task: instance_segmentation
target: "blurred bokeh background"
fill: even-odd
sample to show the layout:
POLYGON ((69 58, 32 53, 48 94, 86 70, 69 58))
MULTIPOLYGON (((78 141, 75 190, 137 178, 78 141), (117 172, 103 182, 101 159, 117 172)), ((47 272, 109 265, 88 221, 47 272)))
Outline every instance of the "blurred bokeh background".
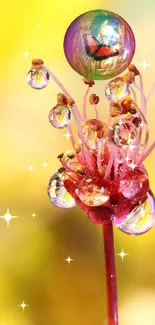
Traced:
MULTIPOLYGON (((146 69, 139 65, 144 77, 146 92, 148 92, 155 78, 155 37, 155 22, 154 18, 155 4, 154 0, 134 1, 115 0, 102 1, 98 0, 58 1, 41 0, 25 1, 14 0, 1 3, 0 32, 0 59, 1 65, 0 74, 0 153, 0 215, 3 216, 9 207, 10 214, 19 218, 11 220, 9 229, 5 220, 0 219, 0 325, 106 325, 106 300, 104 258, 101 227, 92 225, 84 214, 77 208, 65 211, 54 208, 49 201, 46 192, 47 183, 49 178, 60 165, 56 157, 61 152, 72 147, 70 141, 64 137, 65 131, 52 128, 48 120, 48 112, 56 104, 56 94, 61 90, 51 81, 48 87, 40 91, 35 91, 26 84, 25 77, 27 72, 31 65, 31 60, 36 57, 42 58, 47 66, 53 71, 67 88, 80 106, 86 86, 81 81, 81 77, 72 70, 66 61, 63 50, 63 40, 66 29, 70 23, 75 17, 88 10, 95 9, 107 9, 117 13, 127 20, 134 32, 137 43, 136 53, 133 62, 138 65, 145 60, 150 64, 146 69), (74 260, 70 265, 64 260, 70 255, 74 260), (24 312, 19 305, 24 301, 28 306, 24 312), (49 164, 45 169, 42 165, 45 161, 49 164), (35 168, 31 173, 28 168, 31 165, 35 168)), ((154 261, 155 253, 155 228, 144 235, 137 237, 128 236, 115 229, 115 244, 119 305, 120 325, 155 325, 155 265, 154 261), (125 257, 123 262, 118 254, 122 249, 129 255, 125 257)), ((107 103, 104 97, 104 81, 97 81, 93 91, 102 96, 100 107, 102 118, 106 120, 108 114, 107 103)), ((155 96, 149 101, 148 120, 150 131, 150 144, 155 139, 155 117, 154 112, 155 96)), ((155 191, 154 163, 155 157, 155 152, 146 160, 146 166, 149 172, 152 190, 155 191)), ((90 116, 94 113, 90 110, 90 116)))

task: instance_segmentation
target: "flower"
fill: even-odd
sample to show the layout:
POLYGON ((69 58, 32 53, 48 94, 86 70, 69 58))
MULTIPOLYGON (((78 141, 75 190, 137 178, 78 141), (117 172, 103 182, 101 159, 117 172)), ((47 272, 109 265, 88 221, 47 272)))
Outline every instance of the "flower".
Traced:
MULTIPOLYGON (((105 92, 106 96, 110 103, 109 121, 106 123, 101 120, 97 105, 99 101, 99 97, 95 94, 91 94, 89 98, 89 103, 94 106, 96 118, 91 119, 87 119, 86 108, 87 97, 90 87, 94 86, 94 81, 83 77, 83 82, 89 86, 84 96, 83 105, 83 114, 78 110, 75 101, 65 89, 57 78, 44 66, 50 77, 54 79, 63 91, 57 95, 57 104, 50 112, 50 123, 57 128, 67 128, 70 139, 74 148, 57 156, 62 165, 55 174, 51 176, 48 186, 48 194, 51 202, 57 207, 64 209, 79 206, 88 216, 91 221, 96 224, 101 224, 108 223, 112 221, 119 229, 127 233, 138 234, 142 234, 152 227, 155 216, 155 200, 150 188, 148 175, 143 163, 148 156, 155 147, 155 143, 147 150, 149 136, 146 118, 146 107, 147 101, 144 92, 142 78, 137 68, 133 65, 128 66, 129 73, 122 77, 115 78, 106 85, 105 92), (77 127, 77 143, 70 123, 73 116, 77 127), (135 85, 140 92, 141 105, 139 109, 137 102, 137 97, 134 87, 135 85), (138 74, 140 81, 140 87, 133 81, 138 74), (145 212, 149 216, 145 219, 145 212)), ((43 60, 33 60, 33 65, 43 65, 43 60)))

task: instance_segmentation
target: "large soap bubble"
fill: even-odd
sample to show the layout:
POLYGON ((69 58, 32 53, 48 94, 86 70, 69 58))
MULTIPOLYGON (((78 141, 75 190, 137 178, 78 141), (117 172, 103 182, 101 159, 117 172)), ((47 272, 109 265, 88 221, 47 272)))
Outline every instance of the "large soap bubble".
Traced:
POLYGON ((112 12, 103 10, 94 10, 85 13, 76 18, 70 25, 66 33, 64 41, 64 50, 67 59, 72 68, 82 76, 95 80, 109 79, 120 74, 127 68, 133 57, 135 50, 135 39, 132 30, 128 24, 123 18, 112 12))

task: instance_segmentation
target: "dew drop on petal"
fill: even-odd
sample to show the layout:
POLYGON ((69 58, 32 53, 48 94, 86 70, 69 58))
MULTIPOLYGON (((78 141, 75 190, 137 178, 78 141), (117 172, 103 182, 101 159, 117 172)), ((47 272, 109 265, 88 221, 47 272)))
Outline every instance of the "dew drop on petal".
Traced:
POLYGON ((118 102, 129 95, 130 93, 130 88, 129 84, 125 83, 123 79, 124 78, 118 77, 114 79, 109 81, 106 86, 105 89, 105 94, 107 98, 110 102, 118 102))
POLYGON ((88 175, 84 177, 79 184, 78 188, 77 193, 81 201, 85 204, 89 206, 98 206, 102 205, 109 200, 110 194, 109 190, 106 183, 104 187, 104 182, 101 183, 101 182, 96 179, 96 180, 92 177, 88 175))
MULTIPOLYGON (((133 235, 138 235, 142 234, 146 232, 152 228, 155 222, 155 200, 154 196, 150 190, 147 195, 147 198, 144 203, 136 205, 136 206, 127 216, 121 223, 120 222, 119 224, 117 219, 116 225, 118 229, 125 233, 133 235)), ((115 224, 115 219, 114 217, 113 223, 115 224)))
POLYGON ((57 171, 57 172, 53 174, 53 175, 50 179, 48 184, 47 191, 51 203, 57 207, 64 209, 67 208, 71 208, 75 206, 76 206, 75 200, 74 199, 67 191, 64 186, 64 173, 62 172, 57 171))
POLYGON ((71 111, 65 106, 55 106, 54 109, 53 107, 49 113, 49 120, 52 125, 56 128, 66 128, 69 124, 71 120, 71 111))
POLYGON ((37 69, 31 68, 28 73, 26 79, 28 83, 32 88, 37 89, 42 89, 46 87, 48 85, 49 81, 49 74, 47 70, 45 68, 41 67, 37 69))
POLYGON ((136 199, 137 201, 139 200, 146 195, 149 189, 149 181, 148 176, 146 173, 146 172, 139 168, 134 168, 134 170, 127 170, 126 174, 123 177, 120 182, 120 190, 124 197, 128 198, 129 199, 136 199))
POLYGON ((135 126, 132 123, 124 121, 120 121, 122 122, 117 122, 113 124, 110 128, 110 139, 116 146, 120 147, 127 146, 132 144, 136 141, 137 137, 137 130, 135 126))

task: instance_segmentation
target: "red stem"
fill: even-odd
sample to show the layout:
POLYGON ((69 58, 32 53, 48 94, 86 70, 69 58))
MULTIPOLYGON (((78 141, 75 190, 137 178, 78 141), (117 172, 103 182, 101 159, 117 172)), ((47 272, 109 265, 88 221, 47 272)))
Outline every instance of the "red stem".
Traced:
POLYGON ((111 220, 110 222, 103 224, 103 232, 104 244, 105 258, 106 272, 107 292, 108 313, 108 325, 118 325, 118 321, 117 300, 117 294, 116 275, 115 264, 114 249, 114 245, 113 228, 111 220))

